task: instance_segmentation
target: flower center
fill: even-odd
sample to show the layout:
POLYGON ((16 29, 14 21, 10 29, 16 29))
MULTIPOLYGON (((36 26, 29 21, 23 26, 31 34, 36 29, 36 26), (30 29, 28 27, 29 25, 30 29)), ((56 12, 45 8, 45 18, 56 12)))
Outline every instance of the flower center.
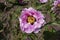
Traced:
POLYGON ((27 20, 29 24, 30 22, 32 25, 35 21, 35 18, 32 16, 28 16, 27 20))
POLYGON ((58 7, 60 7, 60 4, 58 4, 58 7))

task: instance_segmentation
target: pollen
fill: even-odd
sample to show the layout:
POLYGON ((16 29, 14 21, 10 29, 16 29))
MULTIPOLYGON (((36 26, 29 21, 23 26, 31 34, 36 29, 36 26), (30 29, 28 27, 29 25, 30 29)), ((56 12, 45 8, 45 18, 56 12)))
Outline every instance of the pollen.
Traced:
POLYGON ((27 19, 28 23, 32 23, 31 24, 35 22, 35 18, 33 16, 29 16, 27 19))
POLYGON ((60 4, 58 4, 58 7, 60 7, 60 4))

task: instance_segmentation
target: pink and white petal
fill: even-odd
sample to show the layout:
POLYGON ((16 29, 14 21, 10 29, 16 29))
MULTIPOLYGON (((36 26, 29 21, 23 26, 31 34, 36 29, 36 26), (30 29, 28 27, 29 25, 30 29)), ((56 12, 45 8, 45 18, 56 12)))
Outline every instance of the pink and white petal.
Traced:
POLYGON ((28 26, 32 24, 29 23, 25 23, 23 27, 26 28, 30 27, 28 26))
POLYGON ((57 6, 58 2, 59 1, 54 1, 53 5, 56 6, 57 6))
POLYGON ((26 28, 23 30, 27 33, 31 33, 35 30, 34 26, 30 25, 29 24, 28 28, 26 28))
POLYGON ((41 18, 45 18, 43 14, 42 15, 40 11, 38 11, 32 16, 35 17, 37 21, 41 18))
POLYGON ((31 7, 27 10, 30 11, 31 11, 35 12, 36 10, 31 7))
POLYGON ((59 2, 60 2, 60 0, 56 0, 59 2))
POLYGON ((34 33, 37 33, 41 30, 38 28, 36 29, 35 29, 34 33))
POLYGON ((37 28, 41 28, 41 24, 40 24, 37 22, 34 23, 35 29, 37 28))
POLYGON ((21 13, 22 15, 20 16, 27 16, 32 15, 29 11, 25 10, 27 11, 22 11, 21 13))
POLYGON ((37 17, 44 18, 45 18, 41 11, 38 11, 38 15, 40 16, 37 17))
POLYGON ((28 11, 33 15, 38 11, 36 10, 31 7, 26 11, 28 11))
POLYGON ((49 1, 47 0, 40 0, 41 3, 45 3, 49 1))
POLYGON ((46 21, 44 19, 40 19, 38 22, 38 23, 42 24, 46 21))

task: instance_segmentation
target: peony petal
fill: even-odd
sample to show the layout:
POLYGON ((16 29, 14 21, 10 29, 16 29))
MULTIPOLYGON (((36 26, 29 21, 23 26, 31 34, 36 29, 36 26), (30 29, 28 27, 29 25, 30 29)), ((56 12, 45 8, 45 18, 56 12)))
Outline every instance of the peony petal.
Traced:
POLYGON ((34 26, 30 25, 29 24, 28 28, 26 28, 23 30, 27 33, 31 33, 35 30, 34 26))
POLYGON ((35 29, 34 33, 37 33, 41 30, 38 28, 36 29, 35 29))
POLYGON ((57 6, 58 2, 59 1, 54 1, 53 5, 56 6, 57 6))
POLYGON ((40 0, 41 3, 45 3, 49 1, 47 0, 40 0))

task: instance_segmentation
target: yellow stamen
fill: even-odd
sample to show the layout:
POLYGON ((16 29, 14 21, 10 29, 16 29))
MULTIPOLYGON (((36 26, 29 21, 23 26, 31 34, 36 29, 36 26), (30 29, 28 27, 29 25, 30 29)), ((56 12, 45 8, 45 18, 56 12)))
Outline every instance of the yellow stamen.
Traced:
POLYGON ((27 19, 28 23, 32 23, 31 24, 35 22, 35 18, 31 16, 30 15, 27 19))
POLYGON ((60 7, 60 4, 58 4, 58 7, 60 7))

